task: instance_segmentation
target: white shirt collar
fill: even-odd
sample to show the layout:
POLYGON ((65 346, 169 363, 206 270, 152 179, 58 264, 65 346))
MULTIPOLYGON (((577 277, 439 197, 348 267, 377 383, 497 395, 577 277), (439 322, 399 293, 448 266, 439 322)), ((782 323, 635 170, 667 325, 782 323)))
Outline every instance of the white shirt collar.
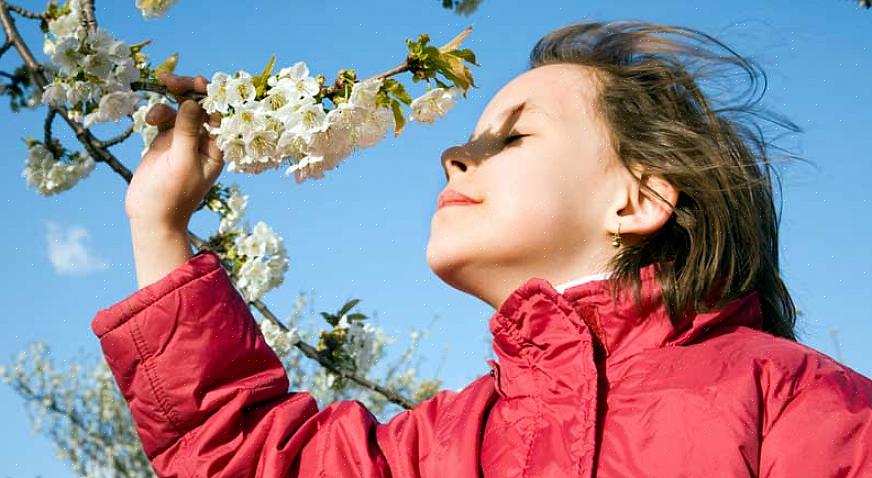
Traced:
POLYGON ((563 293, 567 288, 573 287, 590 281, 608 279, 611 273, 605 272, 580 277, 575 279, 561 284, 554 287, 559 293, 563 293))

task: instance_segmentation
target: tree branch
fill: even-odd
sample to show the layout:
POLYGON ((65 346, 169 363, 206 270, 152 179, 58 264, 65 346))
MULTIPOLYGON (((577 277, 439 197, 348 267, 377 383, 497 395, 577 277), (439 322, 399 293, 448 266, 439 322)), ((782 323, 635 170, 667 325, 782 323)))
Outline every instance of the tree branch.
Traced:
MULTIPOLYGON (((133 174, 107 150, 99 146, 99 141, 90 131, 81 124, 70 117, 65 107, 56 107, 57 112, 74 132, 77 138, 89 154, 96 161, 106 163, 129 183, 133 174)), ((11 7, 7 2, 0 0, 0 23, 7 36, 24 62, 37 88, 43 89, 48 83, 41 66, 36 60, 29 48, 20 35, 10 14, 11 7)))
POLYGON ((13 44, 11 40, 7 40, 1 47, 0 45, 0 58, 8 51, 13 44))
MULTIPOLYGON (((95 160, 105 162, 128 183, 132 180, 132 173, 108 151, 105 144, 92 135, 89 129, 85 128, 78 122, 71 119, 64 107, 57 107, 56 111, 74 131, 77 138, 95 160)), ((411 408, 416 404, 412 401, 369 380, 341 368, 327 358, 322 356, 312 345, 299 341, 296 346, 303 354, 317 362, 334 373, 382 395, 390 401, 407 409, 411 408)), ((21 37, 9 12, 13 8, 4 1, 0 0, 0 23, 12 43, 24 62, 37 87, 44 88, 48 83, 42 69, 21 37)), ((251 303, 262 315, 284 331, 289 330, 259 299, 251 303)), ((188 231, 189 238, 198 250, 207 249, 207 243, 192 232, 188 231)), ((409 66, 405 63, 378 75, 383 78, 405 71, 409 66)), ((220 262, 227 272, 233 268, 223 260, 220 262)))
POLYGON ((133 133, 134 129, 132 123, 125 131, 118 135, 114 137, 104 141, 98 141, 99 146, 102 148, 107 148, 119 144, 125 140, 133 133))
POLYGON ((21 7, 16 5, 7 5, 8 9, 18 14, 23 17, 31 19, 36 19, 40 20, 45 18, 45 13, 40 13, 32 12, 21 7))
POLYGON ((97 24, 95 16, 95 11, 94 0, 81 0, 80 4, 82 16, 82 23, 88 30, 92 30, 96 28, 97 24))
POLYGON ((52 152, 55 157, 59 158, 61 154, 61 151, 52 135, 52 130, 53 122, 57 114, 57 110, 52 107, 48 107, 46 117, 44 123, 44 144, 47 149, 52 152))

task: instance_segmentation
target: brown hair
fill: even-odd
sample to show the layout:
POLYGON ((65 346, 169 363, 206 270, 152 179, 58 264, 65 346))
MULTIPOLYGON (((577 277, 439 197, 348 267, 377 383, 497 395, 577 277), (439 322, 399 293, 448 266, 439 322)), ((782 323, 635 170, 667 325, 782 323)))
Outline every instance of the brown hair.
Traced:
MULTIPOLYGON (((645 173, 662 177, 681 191, 671 217, 657 233, 628 242, 611 262, 613 294, 620 285, 632 285, 638 302, 640 295, 639 269, 652 263, 662 288, 664 305, 676 325, 690 312, 712 310, 741 295, 757 290, 763 310, 763 330, 795 341, 796 308, 779 272, 778 219, 773 197, 772 151, 776 150, 796 159, 765 136, 764 129, 769 126, 791 134, 802 130, 794 123, 758 106, 766 87, 766 75, 760 67, 710 35, 689 28, 630 21, 573 24, 552 31, 539 40, 530 54, 530 69, 560 62, 592 67, 599 87, 597 110, 609 128, 611 145, 624 167, 641 166, 645 173), (737 70, 748 87, 732 97, 719 98, 737 90, 730 69, 737 70)), ((666 202, 653 190, 646 188, 653 195, 666 202)))

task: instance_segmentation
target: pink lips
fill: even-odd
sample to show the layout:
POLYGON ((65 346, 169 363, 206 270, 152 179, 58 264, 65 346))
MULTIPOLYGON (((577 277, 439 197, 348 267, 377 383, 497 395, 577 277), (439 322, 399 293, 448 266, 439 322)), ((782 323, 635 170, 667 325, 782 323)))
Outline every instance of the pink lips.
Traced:
POLYGON ((453 189, 446 189, 438 196, 438 201, 437 210, 448 205, 468 205, 477 204, 481 202, 480 200, 476 200, 465 195, 453 189))

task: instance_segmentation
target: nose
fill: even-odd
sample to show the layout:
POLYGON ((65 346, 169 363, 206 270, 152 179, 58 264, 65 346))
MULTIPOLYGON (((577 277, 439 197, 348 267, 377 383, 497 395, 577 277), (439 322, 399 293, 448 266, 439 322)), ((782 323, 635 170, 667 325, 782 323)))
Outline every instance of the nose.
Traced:
POLYGON ((446 179, 449 180, 451 176, 459 172, 464 173, 468 170, 472 162, 468 150, 461 145, 455 145, 444 150, 441 156, 441 162, 446 175, 446 179))

